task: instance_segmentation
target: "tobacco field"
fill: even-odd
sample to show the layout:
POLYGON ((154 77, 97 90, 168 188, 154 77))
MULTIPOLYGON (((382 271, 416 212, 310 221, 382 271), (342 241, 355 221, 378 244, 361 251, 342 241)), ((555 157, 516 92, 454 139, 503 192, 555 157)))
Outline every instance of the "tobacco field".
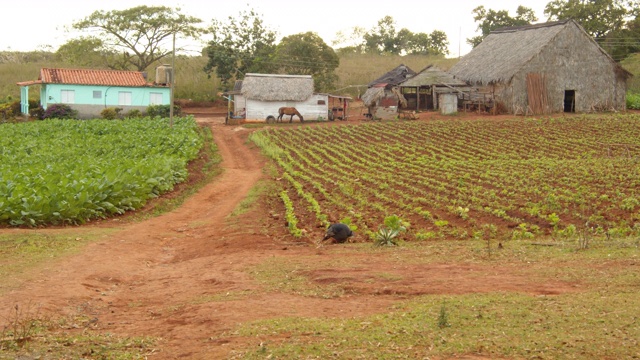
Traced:
POLYGON ((345 220, 356 226, 365 239, 372 239, 387 216, 396 215, 409 224, 404 240, 425 240, 433 238, 466 239, 470 238, 519 239, 551 236, 555 238, 586 236, 620 237, 640 235, 640 116, 632 114, 598 114, 572 117, 518 118, 510 120, 448 120, 433 122, 394 121, 351 125, 264 129, 251 135, 252 139, 275 163, 289 229, 294 236, 321 231, 331 222, 345 220))
POLYGON ((170 128, 168 119, 155 119, 145 118, 120 121, 100 120, 79 121, 75 120, 52 120, 0 125, 0 225, 35 226, 50 224, 76 224, 140 208, 150 199, 172 189, 174 185, 187 178, 187 163, 196 157, 203 143, 203 139, 193 118, 180 118, 170 128))

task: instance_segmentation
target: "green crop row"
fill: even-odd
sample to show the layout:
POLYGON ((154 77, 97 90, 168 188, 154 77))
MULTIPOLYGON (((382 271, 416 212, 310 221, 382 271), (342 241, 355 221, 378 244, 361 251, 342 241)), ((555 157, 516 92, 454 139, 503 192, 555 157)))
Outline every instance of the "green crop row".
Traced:
POLYGON ((570 118, 524 118, 500 121, 387 122, 361 125, 286 129, 266 129, 252 137, 281 150, 271 154, 295 196, 290 199, 298 209, 312 205, 313 218, 306 218, 298 213, 299 228, 311 228, 329 214, 356 214, 355 223, 362 229, 375 229, 387 215, 396 214, 412 224, 408 236, 427 233, 446 238, 485 237, 487 228, 496 229, 491 236, 512 237, 545 235, 572 236, 578 231, 589 231, 610 236, 640 234, 640 116, 631 114, 596 114, 570 118))
POLYGON ((0 130, 0 223, 13 225, 76 224, 142 207, 148 200, 172 189, 174 185, 186 179, 188 162, 196 157, 204 142, 193 118, 180 118, 170 127, 167 119, 162 120, 145 118, 122 121, 94 120, 87 121, 67 120, 52 120, 1 125, 0 130))

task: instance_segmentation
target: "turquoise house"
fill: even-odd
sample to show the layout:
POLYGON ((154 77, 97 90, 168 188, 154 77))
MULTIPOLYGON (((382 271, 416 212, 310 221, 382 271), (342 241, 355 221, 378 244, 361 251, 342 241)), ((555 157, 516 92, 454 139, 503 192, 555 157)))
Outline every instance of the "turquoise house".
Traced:
POLYGON ((66 104, 78 111, 78 117, 84 119, 100 117, 100 113, 106 108, 121 108, 123 113, 136 109, 144 112, 149 105, 169 105, 171 100, 170 77, 170 67, 158 68, 158 76, 156 76, 161 82, 147 82, 146 73, 134 71, 106 70, 78 69, 61 69, 43 68, 37 81, 30 81, 17 83, 21 88, 21 112, 27 114, 28 110, 29 87, 33 85, 40 85, 40 103, 44 109, 53 104, 66 104))

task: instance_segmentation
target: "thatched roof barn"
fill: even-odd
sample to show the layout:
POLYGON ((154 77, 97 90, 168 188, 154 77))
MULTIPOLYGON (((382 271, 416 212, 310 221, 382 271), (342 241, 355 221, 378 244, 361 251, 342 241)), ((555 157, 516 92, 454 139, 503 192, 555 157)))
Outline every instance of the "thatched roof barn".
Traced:
POLYGON ((438 94, 447 93, 455 93, 460 95, 461 99, 465 93, 468 94, 471 89, 467 83, 461 80, 433 65, 429 65, 415 75, 401 82, 399 85, 402 94, 407 102, 406 109, 413 110, 432 110, 438 108, 438 94))
POLYGON ((626 81, 632 75, 612 59, 585 31, 574 19, 519 27, 501 28, 490 33, 481 43, 449 70, 457 79, 489 88, 494 95, 497 103, 503 105, 508 112, 516 114, 528 114, 560 112, 583 112, 614 109, 625 110, 626 81))

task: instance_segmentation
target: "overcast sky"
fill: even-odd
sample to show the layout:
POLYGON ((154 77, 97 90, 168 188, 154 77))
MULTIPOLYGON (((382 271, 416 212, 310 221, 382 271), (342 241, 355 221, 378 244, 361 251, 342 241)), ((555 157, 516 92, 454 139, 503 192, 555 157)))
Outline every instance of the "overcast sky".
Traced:
MULTIPOLYGON (((430 33, 435 30, 445 31, 449 41, 449 57, 457 57, 471 51, 465 40, 479 34, 471 10, 483 4, 487 9, 508 10, 511 16, 515 16, 515 11, 520 4, 533 9, 540 22, 547 21, 543 13, 545 5, 552 0, 530 0, 521 2, 510 0, 454 0, 354 1, 328 0, 320 1, 298 0, 179 0, 175 1, 157 0, 153 1, 121 0, 96 1, 90 0, 16 0, 2 4, 3 15, 0 24, 0 50, 29 51, 49 48, 54 51, 69 39, 77 37, 79 33, 70 33, 64 28, 98 10, 121 10, 141 5, 164 5, 172 7, 180 7, 183 13, 203 19, 203 25, 209 25, 212 19, 225 20, 230 16, 238 17, 239 11, 253 9, 260 14, 267 27, 277 32, 280 37, 308 31, 316 32, 330 46, 339 31, 349 33, 356 26, 369 30, 377 26, 377 21, 388 15, 395 20, 397 30, 405 28, 415 33, 421 32, 430 33)), ((196 52, 201 48, 200 43, 194 43, 189 46, 196 52)))

